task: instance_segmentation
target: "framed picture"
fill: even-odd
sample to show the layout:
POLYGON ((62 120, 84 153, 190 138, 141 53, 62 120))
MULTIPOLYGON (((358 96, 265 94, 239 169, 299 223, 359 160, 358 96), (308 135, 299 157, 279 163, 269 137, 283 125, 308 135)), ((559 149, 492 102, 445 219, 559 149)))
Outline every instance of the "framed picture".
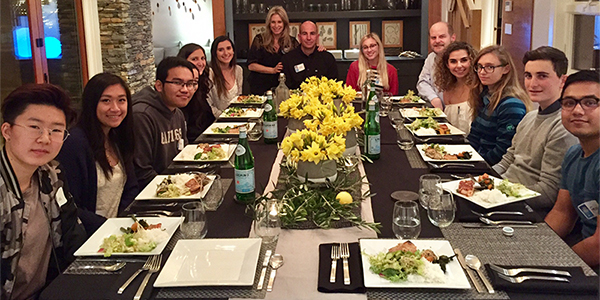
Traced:
POLYGON ((249 33, 249 47, 251 47, 253 40, 255 36, 266 31, 265 23, 258 23, 254 24, 250 24, 248 25, 249 27, 248 31, 249 33))
POLYGON ((319 44, 323 46, 328 50, 332 50, 337 48, 337 27, 336 22, 319 22, 316 23, 319 35, 319 44))
POLYGON ((360 48, 360 42, 363 36, 370 33, 370 21, 350 21, 349 24, 349 48, 360 48))
POLYGON ((289 24, 290 30, 290 36, 294 37, 294 38, 298 39, 298 35, 300 31, 300 27, 301 23, 291 23, 289 24))
POLYGON ((403 20, 395 20, 393 21, 382 21, 382 41, 384 48, 389 47, 403 47, 403 20))

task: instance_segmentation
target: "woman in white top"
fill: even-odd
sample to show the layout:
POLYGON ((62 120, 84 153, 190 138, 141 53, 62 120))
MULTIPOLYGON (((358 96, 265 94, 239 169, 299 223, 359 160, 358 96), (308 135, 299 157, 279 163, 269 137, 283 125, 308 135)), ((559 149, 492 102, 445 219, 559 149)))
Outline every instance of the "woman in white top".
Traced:
POLYGON ((443 97, 444 111, 449 122, 466 133, 470 132, 471 117, 470 106, 468 101, 471 89, 474 85, 476 75, 472 67, 472 62, 476 56, 476 52, 470 44, 463 42, 452 42, 443 53, 441 59, 437 60, 435 72, 435 84, 439 90, 443 92, 443 97))
POLYGON ((243 71, 241 67, 236 64, 236 57, 234 44, 228 36, 219 36, 214 41, 211 48, 211 61, 210 78, 213 84, 208 97, 208 101, 216 118, 228 107, 231 102, 237 98, 242 93, 243 75, 243 71))

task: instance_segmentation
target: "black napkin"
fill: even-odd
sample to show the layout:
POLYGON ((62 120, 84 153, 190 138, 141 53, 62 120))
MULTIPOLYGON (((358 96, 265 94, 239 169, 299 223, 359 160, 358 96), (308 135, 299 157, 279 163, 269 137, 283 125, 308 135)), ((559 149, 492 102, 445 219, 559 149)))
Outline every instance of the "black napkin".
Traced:
POLYGON ((485 209, 473 203, 463 199, 456 199, 457 208, 456 215, 456 219, 460 222, 481 222, 478 216, 472 213, 471 210, 481 213, 486 213, 494 211, 517 211, 523 213, 522 215, 495 214, 487 218, 495 221, 506 220, 511 220, 530 221, 536 223, 542 221, 541 217, 536 213, 527 205, 523 202, 512 203, 489 209, 485 209))
POLYGON ((344 285, 343 268, 343 262, 341 258, 337 263, 336 283, 330 283, 331 261, 331 249, 333 245, 340 245, 337 243, 331 243, 329 244, 323 244, 319 245, 319 263, 318 286, 318 291, 326 293, 365 293, 366 289, 364 284, 362 262, 360 248, 358 243, 349 243, 350 256, 348 260, 349 266, 351 285, 344 285))
MULTIPOLYGON (((568 271, 573 276, 569 278, 570 282, 545 281, 539 280, 527 280, 519 284, 507 281, 499 277, 496 272, 491 269, 487 263, 485 267, 490 276, 493 286, 497 289, 508 291, 531 293, 558 294, 598 294, 598 276, 586 276, 581 267, 578 267, 530 266, 536 268, 545 268, 568 271)), ((552 275, 543 274, 521 273, 517 276, 529 275, 552 276, 552 275)), ((528 267, 526 266, 499 266, 506 268, 528 267)))

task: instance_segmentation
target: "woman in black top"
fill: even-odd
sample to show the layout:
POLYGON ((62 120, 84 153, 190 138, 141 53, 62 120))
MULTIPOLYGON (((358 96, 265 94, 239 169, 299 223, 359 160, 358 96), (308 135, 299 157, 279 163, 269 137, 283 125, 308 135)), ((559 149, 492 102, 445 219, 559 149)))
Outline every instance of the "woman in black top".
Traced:
POLYGON ((266 18, 266 32, 256 35, 248 52, 248 69, 250 70, 249 81, 251 94, 263 95, 268 90, 278 85, 278 75, 282 70, 283 66, 281 62, 282 55, 297 47, 299 44, 295 37, 290 36, 290 31, 289 20, 286 11, 280 6, 274 6, 269 11, 266 18))
POLYGON ((207 101, 207 96, 212 84, 209 78, 209 73, 206 60, 205 50, 200 46, 191 42, 181 48, 177 56, 185 59, 193 63, 199 71, 198 88, 188 105, 181 109, 185 116, 187 127, 187 137, 189 142, 193 141, 216 120, 207 101))

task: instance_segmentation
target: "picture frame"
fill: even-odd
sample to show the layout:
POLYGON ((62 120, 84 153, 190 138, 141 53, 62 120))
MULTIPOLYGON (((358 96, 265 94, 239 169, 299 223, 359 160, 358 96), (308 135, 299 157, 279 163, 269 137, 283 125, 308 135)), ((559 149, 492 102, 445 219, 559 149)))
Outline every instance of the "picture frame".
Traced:
POLYGON ((349 21, 349 49, 355 48, 357 49, 361 47, 360 42, 363 36, 370 33, 370 21, 349 21))
POLYGON ((333 50, 337 48, 337 26, 336 22, 316 22, 317 30, 319 34, 319 45, 323 46, 328 50, 333 50))
POLYGON ((289 23, 290 32, 290 36, 294 37, 294 38, 298 39, 298 35, 300 31, 300 27, 301 23, 289 23))
POLYGON ((403 47, 403 20, 393 20, 391 21, 382 21, 382 41, 384 48, 403 47))
POLYGON ((255 24, 250 24, 248 25, 249 39, 249 47, 253 46, 252 45, 253 40, 255 36, 261 33, 263 33, 267 30, 265 24, 266 23, 253 23, 255 24))

